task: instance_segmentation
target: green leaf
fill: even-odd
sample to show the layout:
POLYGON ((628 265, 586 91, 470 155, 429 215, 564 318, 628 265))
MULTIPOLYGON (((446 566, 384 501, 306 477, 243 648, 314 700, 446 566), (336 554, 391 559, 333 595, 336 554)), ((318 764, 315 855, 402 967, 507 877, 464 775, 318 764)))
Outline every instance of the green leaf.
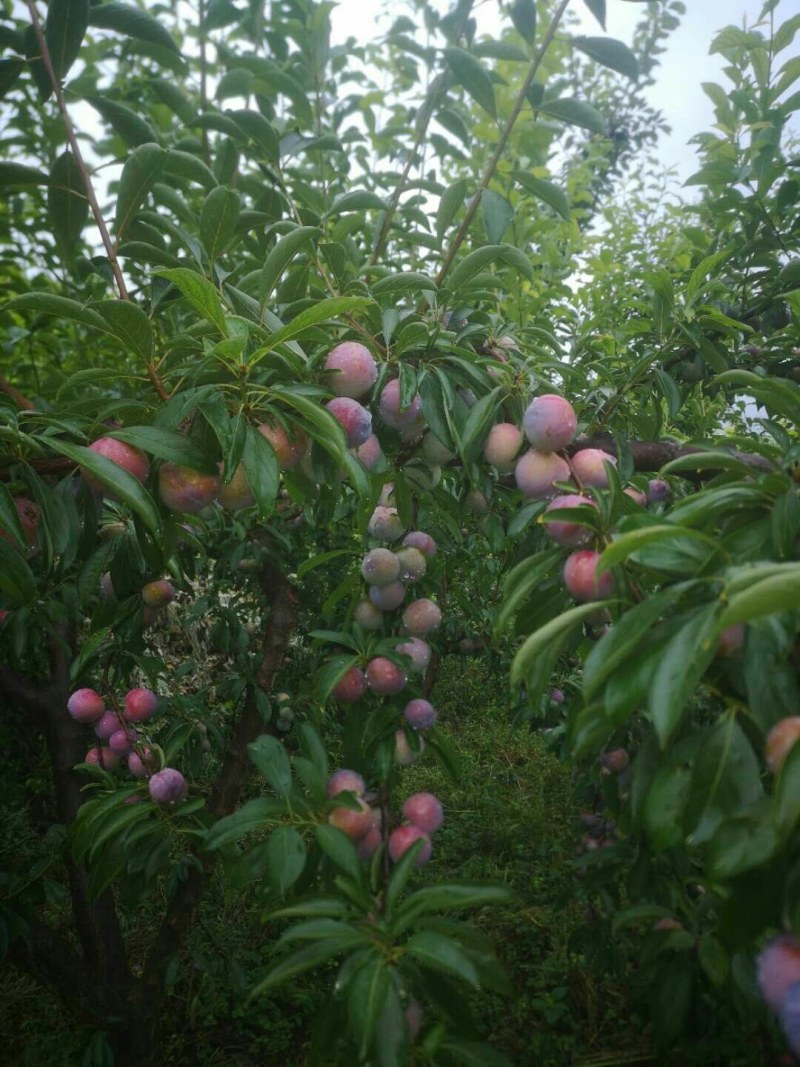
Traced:
POLYGON ((650 686, 648 697, 649 711, 662 747, 667 746, 681 723, 687 702, 716 653, 716 635, 721 604, 713 603, 696 612, 663 649, 650 686))
POLYGON ((177 287, 192 307, 207 320, 214 324, 224 336, 227 332, 225 316, 218 292, 212 283, 195 271, 188 268, 174 268, 157 272, 177 287))
POLYGON ((505 630, 533 590, 551 575, 562 555, 560 548, 542 552, 524 560, 510 571, 504 581, 504 601, 495 615, 494 632, 497 637, 505 630))
POLYGON ((536 35, 536 9, 535 0, 514 0, 509 11, 514 27, 523 39, 529 44, 534 44, 536 35))
POLYGON ((515 170, 513 174, 514 180, 530 193, 542 200, 551 207, 563 218, 569 222, 571 216, 569 202, 565 193, 557 186, 551 182, 515 170))
POLYGON ((50 0, 44 28, 44 35, 49 50, 54 73, 59 81, 63 82, 74 61, 77 57, 87 28, 89 24, 90 10, 90 0, 50 0))
POLYGON ((0 538, 0 589, 16 603, 21 604, 32 604, 36 598, 37 592, 36 580, 23 556, 4 538, 0 538))
POLYGON ((24 164, 7 161, 0 161, 0 187, 9 187, 31 185, 47 185, 51 180, 50 176, 38 169, 24 164))
POLYGON ((45 292, 32 292, 12 299, 4 305, 4 310, 10 311, 29 310, 42 314, 49 314, 61 318, 70 319, 99 330, 105 333, 110 333, 110 329, 101 315, 72 299, 45 292))
POLYGON ((722 715, 714 726, 704 732, 702 743, 692 762, 691 773, 691 784, 684 814, 684 828, 691 846, 701 846, 709 841, 726 818, 758 802, 763 795, 760 777, 761 772, 758 760, 734 714, 729 712, 722 715))
POLYGON ((159 512, 152 498, 143 485, 131 474, 109 459, 87 448, 79 446, 52 437, 47 440, 50 448, 66 456, 99 480, 117 497, 136 512, 151 532, 160 540, 162 531, 159 512))
POLYGON ((354 190, 336 197, 331 207, 326 213, 326 217, 352 212, 359 212, 372 209, 385 210, 386 206, 385 202, 374 193, 364 190, 354 190))
POLYGON ((495 119, 497 115, 494 88, 490 75, 477 58, 460 48, 452 46, 444 50, 445 59, 453 74, 458 82, 476 102, 495 119))
POLYGON ((235 812, 216 821, 207 832, 204 847, 208 849, 222 849, 238 841, 243 837, 251 833, 266 829, 271 821, 285 815, 285 808, 283 803, 272 798, 259 797, 248 801, 235 812))
POLYGON ((536 109, 560 121, 583 128, 602 135, 607 134, 607 124, 601 113, 591 106, 581 101, 571 98, 560 98, 558 99, 545 99, 538 104, 536 109))
POLYGON ((492 244, 496 244, 501 241, 514 216, 514 212, 508 200, 504 197, 490 189, 484 189, 481 195, 481 206, 484 224, 488 241, 492 244))
POLYGON ((367 297, 344 296, 324 299, 303 311, 288 323, 269 337, 266 343, 266 350, 270 351, 279 345, 300 335, 310 328, 324 322, 362 310, 372 301, 367 297))
POLYGON ((577 36, 572 38, 573 45, 594 60, 604 66, 624 75, 634 81, 638 79, 639 73, 638 62, 635 55, 630 48, 620 41, 615 39, 600 37, 577 36))
POLYGON ((292 775, 290 762, 283 743, 273 736, 264 734, 248 745, 248 751, 250 758, 258 770, 274 789, 282 796, 287 796, 292 786, 292 775))
POLYGON ((280 472, 277 458, 270 444, 255 427, 248 425, 244 444, 243 459, 246 477, 260 514, 266 518, 274 511, 274 505, 280 486, 280 472))
POLYGON ((479 273, 487 266, 502 256, 506 251, 508 246, 495 244, 479 248, 465 256, 452 271, 448 280, 448 286, 455 292, 479 273))
POLYGON ((90 208, 82 173, 70 149, 58 156, 51 170, 47 199, 49 223, 65 258, 69 261, 73 259, 84 227, 88 219, 90 208))
POLYGON ((694 529, 677 525, 660 524, 647 526, 617 536, 603 552, 598 563, 597 573, 599 574, 622 562, 645 546, 662 541, 672 542, 686 538, 704 541, 715 549, 718 543, 712 537, 694 529))
POLYGON ((512 687, 520 685, 534 661, 549 645, 560 644, 571 630, 590 615, 602 609, 610 601, 594 601, 570 609, 555 618, 529 636, 516 654, 512 663, 511 680, 512 687))
POLYGON ((350 932, 338 939, 323 940, 306 946, 275 965, 269 970, 266 978, 256 985, 249 995, 248 1001, 269 990, 283 984, 300 974, 315 967, 361 942, 364 938, 356 932, 350 932))
POLYGON ((384 957, 376 952, 371 952, 364 963, 360 966, 346 988, 349 1017, 354 1034, 360 1046, 360 1058, 364 1058, 375 1036, 375 1031, 386 1001, 390 986, 390 969, 384 957))
POLYGON ((459 178, 446 188, 440 199, 436 220, 436 233, 441 238, 464 203, 468 187, 466 179, 459 178))
POLYGON ((771 808, 764 805, 758 807, 752 812, 743 813, 724 822, 712 841, 708 852, 707 865, 710 877, 717 879, 727 879, 734 878, 765 863, 771 859, 780 846, 780 838, 771 808))
POLYGON ((728 626, 784 611, 792 611, 800 608, 800 564, 785 564, 779 573, 767 577, 731 597, 719 620, 719 630, 728 626))
POLYGON ((222 186, 218 186, 209 192, 204 202, 200 219, 200 237, 211 264, 226 250, 234 235, 240 209, 240 200, 238 195, 231 190, 222 186))
POLYGON ((394 928, 404 930, 418 915, 493 906, 507 904, 513 900, 513 894, 508 890, 499 886, 489 886, 441 883, 417 891, 409 896, 395 914, 394 928))
POLYGON ((150 190, 161 175, 167 159, 167 151, 157 144, 153 143, 141 145, 132 152, 125 163, 120 177, 116 208, 115 227, 118 237, 121 238, 150 190))
POLYGON ((301 249, 312 244, 315 238, 319 237, 319 228, 311 226, 301 226, 280 237, 268 254, 261 272, 259 287, 259 302, 261 314, 266 306, 277 283, 284 271, 301 249))
POLYGON ((145 361, 149 361, 153 353, 153 332, 151 323, 144 311, 131 301, 109 300, 94 305, 93 309, 101 316, 107 325, 109 332, 113 334, 125 348, 132 350, 136 355, 145 361))
POLYGON ((129 148, 157 143, 160 138, 155 128, 132 109, 123 104, 107 99, 101 96, 86 96, 86 100, 102 117, 129 148))
POLYGON ((442 934, 432 931, 421 931, 414 934, 405 947, 408 954, 424 967, 445 972, 467 983, 477 990, 480 986, 480 979, 475 965, 458 943, 442 934))
POLYGON ((279 826, 271 834, 267 844, 266 854, 267 860, 267 875, 271 885, 278 894, 283 895, 295 883, 302 873, 306 863, 307 853, 304 840, 297 830, 290 826, 279 826))
POLYGON ((25 60, 21 59, 8 58, 0 60, 0 101, 4 98, 9 91, 13 88, 26 65, 25 60))
POLYGON ((583 1, 605 31, 606 28, 606 0, 585 0, 583 1))
POLYGON ((110 430, 107 435, 119 439, 163 460, 175 463, 203 473, 216 473, 217 465, 215 457, 191 439, 180 433, 163 429, 158 426, 130 426, 122 430, 110 430))
POLYGON ((332 861, 340 869, 359 886, 364 884, 364 872, 353 843, 342 831, 328 824, 318 824, 314 830, 315 837, 321 849, 332 861))
POLYGON ((0 529, 4 534, 13 538, 22 551, 27 552, 28 547, 27 538, 24 530, 12 495, 4 482, 0 482, 0 529))
POLYGON ((390 293, 410 292, 415 293, 425 291, 436 291, 436 283, 427 275, 419 272, 409 271, 404 271, 383 277, 372 286, 372 294, 379 295, 390 293))
POLYGON ((475 404, 471 407, 461 436, 460 449, 464 462, 468 464, 476 460, 483 447, 488 433, 496 418, 501 405, 501 397, 507 391, 502 387, 497 387, 489 393, 477 400, 475 404))
POLYGON ((180 50, 169 32, 156 17, 134 6, 109 0, 103 0, 105 2, 91 6, 90 24, 95 27, 119 32, 129 37, 157 45, 179 54, 180 50))
POLYGON ((227 115, 236 123, 237 127, 251 139, 263 152, 266 159, 272 163, 278 163, 280 154, 280 149, 278 136, 275 130, 266 118, 258 112, 247 109, 225 111, 227 115))

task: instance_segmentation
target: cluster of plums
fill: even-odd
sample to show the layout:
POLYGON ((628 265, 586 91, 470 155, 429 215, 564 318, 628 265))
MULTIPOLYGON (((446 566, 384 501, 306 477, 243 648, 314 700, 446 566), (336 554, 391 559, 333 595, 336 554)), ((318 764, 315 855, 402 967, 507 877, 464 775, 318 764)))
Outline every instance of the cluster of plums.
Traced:
POLYGON ((342 793, 349 793, 358 802, 358 809, 343 806, 334 808, 328 815, 329 823, 344 833, 356 843, 358 854, 363 861, 369 861, 375 855, 388 833, 386 840, 389 856, 395 864, 417 841, 425 842, 414 864, 420 866, 429 859, 432 851, 431 835, 441 827, 443 820, 443 808, 437 797, 431 792, 415 793, 407 799, 402 810, 403 822, 389 832, 383 823, 383 815, 380 807, 371 807, 367 801, 366 785, 362 776, 353 770, 343 769, 334 773, 329 780, 327 790, 329 798, 334 799, 342 793))
POLYGON ((128 771, 136 779, 148 778, 148 789, 152 800, 163 805, 170 805, 184 800, 189 789, 182 773, 172 768, 156 769, 156 757, 147 745, 142 744, 136 726, 150 720, 156 712, 158 705, 157 695, 147 688, 133 688, 126 693, 121 708, 107 709, 103 697, 91 688, 81 688, 70 694, 66 708, 75 721, 94 726, 95 735, 100 743, 90 748, 85 757, 86 763, 111 771, 118 770, 122 759, 126 758, 128 771))

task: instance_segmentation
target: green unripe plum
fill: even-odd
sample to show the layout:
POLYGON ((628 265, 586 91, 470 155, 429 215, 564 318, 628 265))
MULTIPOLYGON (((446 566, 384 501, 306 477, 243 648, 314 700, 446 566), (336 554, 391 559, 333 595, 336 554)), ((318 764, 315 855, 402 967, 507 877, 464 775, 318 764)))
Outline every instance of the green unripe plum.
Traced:
POLYGON ((354 613, 354 620, 364 629, 370 631, 375 631, 381 629, 383 622, 383 612, 374 605, 368 600, 361 600, 357 606, 354 613))
POLYGON ((440 828, 443 822, 443 809, 441 803, 433 793, 427 792, 421 792, 412 795, 406 801, 403 807, 403 815, 408 822, 427 834, 432 834, 440 828))
POLYGON ((441 481, 442 473, 441 467, 437 465, 428 466, 417 463, 408 463, 404 469, 405 477, 407 484, 421 494, 428 493, 437 487, 441 481))
POLYGON ((442 619, 441 611, 436 603, 428 598, 421 598, 412 602, 405 610, 402 617, 403 624, 409 634, 422 637, 438 628, 442 619))
POLYGON ((85 723, 93 723, 101 719, 106 709, 103 699, 98 693, 89 688, 82 688, 72 693, 67 702, 67 709, 70 715, 77 721, 85 723))
POLYGON ((220 491, 220 480, 218 474, 205 474, 171 462, 161 464, 158 476, 159 494, 162 501, 168 508, 179 512, 198 513, 215 501, 220 491))
POLYGON ((416 750, 411 746, 404 730, 402 728, 395 731, 395 744, 394 761, 399 766, 409 766, 413 764, 420 758, 424 751, 425 745, 424 739, 418 735, 418 747, 416 750))
POLYGON ((327 385, 336 396, 358 399, 368 393, 377 380, 378 370, 374 357, 365 346, 355 341, 345 341, 332 349, 326 358, 324 366, 324 378, 327 385))
POLYGON ((570 467, 566 460, 556 454, 530 450, 518 459, 515 466, 514 475, 517 486, 522 494, 529 499, 548 499, 558 494, 555 482, 568 482, 571 478, 570 467))
POLYGON ((418 841, 424 841, 425 843, 415 862, 415 867, 420 867, 431 857, 432 845, 429 837, 424 831, 413 825, 404 825, 395 829, 390 835, 388 841, 389 854, 393 862, 398 862, 406 852, 418 841))
POLYGON ((379 695, 390 696, 398 693, 406 686, 407 678, 404 670, 386 657, 378 656, 369 661, 366 670, 367 683, 372 691, 379 695))
POLYGON ((396 554, 387 548, 376 548, 368 551, 362 562, 361 571, 363 577, 371 586, 384 587, 396 581, 400 573, 400 560, 396 554))
POLYGON ((384 587, 371 586, 368 593, 370 600, 376 608, 382 611, 393 611, 403 602, 406 592, 406 588, 401 581, 395 581, 384 587))
POLYGON ((590 550, 580 550, 571 554, 565 562, 563 574, 564 582, 568 592, 577 600, 586 601, 606 598, 613 592, 614 582, 612 574, 606 570, 600 577, 596 574, 600 553, 590 550))
POLYGON ((576 478, 583 486, 604 489, 608 488, 609 480, 604 464, 609 463, 616 467, 617 462, 616 458, 608 453, 598 449, 589 448, 578 451, 572 456, 572 469, 576 478))
POLYGON ((413 547, 404 547, 398 551, 397 556, 399 563, 399 574, 400 580, 412 584, 420 580, 425 576, 427 568, 426 557, 422 551, 413 547))
POLYGON ((546 394, 533 399, 525 413, 523 421, 524 432, 533 449, 545 453, 558 451, 567 447, 574 438, 577 428, 577 416, 571 404, 565 399, 555 394, 546 394))
POLYGON ((515 461, 523 442, 523 435, 519 428, 510 423, 500 423, 493 426, 489 433, 484 449, 484 457, 487 462, 502 473, 509 472, 513 469, 515 461))
POLYGON ((479 490, 471 490, 466 495, 464 499, 464 505, 469 512, 476 516, 486 516, 489 512, 489 505, 485 495, 479 490))
POLYGON ((236 469, 230 481, 226 484, 221 485, 218 498, 220 505, 229 510, 240 510, 250 506, 255 502, 246 474, 244 464, 240 464, 236 469))
POLYGON ((386 384, 381 393, 379 403, 379 415, 386 426, 399 432, 409 429, 417 422, 422 411, 422 400, 418 393, 413 397, 408 407, 401 407, 399 379, 393 379, 386 384))

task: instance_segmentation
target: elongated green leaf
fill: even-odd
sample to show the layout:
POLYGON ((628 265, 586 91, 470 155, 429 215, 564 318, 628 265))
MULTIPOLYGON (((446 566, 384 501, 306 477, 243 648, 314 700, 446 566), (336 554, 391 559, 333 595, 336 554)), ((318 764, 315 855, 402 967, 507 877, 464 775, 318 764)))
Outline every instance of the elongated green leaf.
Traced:
POLYGON ((715 656, 717 624, 721 609, 721 604, 714 603, 698 611, 669 642, 664 648, 652 679, 648 696, 649 711, 662 748, 666 748, 680 725, 689 699, 703 674, 715 656))
POLYGON ((383 200, 374 193, 366 190, 353 190, 336 198, 325 216, 329 217, 349 212, 358 212, 368 210, 384 210, 386 206, 383 200))
POLYGON ((645 546, 662 541, 679 541, 686 537, 705 542, 715 549, 718 543, 712 537, 694 529, 677 525, 659 524, 640 528, 616 537, 603 552, 598 562, 597 573, 599 574, 622 562, 645 546))
POLYGON ((436 291, 436 284, 428 275, 412 271, 405 271, 383 277, 372 286, 372 291, 375 296, 387 293, 436 291))
POLYGON ((50 176, 37 168, 19 163, 5 160, 0 162, 0 187, 9 187, 31 185, 47 185, 51 180, 50 176))
POLYGON ((349 1017, 354 1034, 360 1046, 360 1058, 366 1057, 370 1044, 374 1041, 377 1024, 383 1010, 390 987, 390 969, 384 957, 376 952, 371 952, 367 957, 348 984, 346 991, 349 1017))
POLYGON ((273 334, 266 343, 266 349, 271 350, 279 345, 300 335, 308 329, 320 323, 334 319, 361 310, 371 302, 368 297, 335 297, 326 299, 303 311, 289 323, 273 334))
POLYGON ((245 474, 257 507, 261 515, 266 517, 272 513, 280 485, 280 473, 278 461, 273 449, 265 437, 252 426, 248 425, 242 457, 245 469, 245 474))
POLYGON ((634 53, 622 42, 613 38, 579 36, 571 38, 573 45, 598 63, 621 74, 635 81, 639 74, 638 62, 634 53))
POLYGON ((448 278, 448 287, 455 291, 470 280, 487 266, 501 257, 506 249, 505 245, 495 244, 482 247, 470 253, 458 262, 448 278))
POLYGON ((273 163, 278 163, 280 154, 280 149, 278 136, 275 130, 266 118, 258 112, 247 109, 226 111, 226 113, 236 124, 238 128, 250 138, 263 152, 266 159, 273 163))
POLYGON ((209 850, 220 849, 236 842, 248 834, 267 829, 271 821, 285 815, 285 808, 283 803, 272 798, 259 797, 246 802, 235 812, 216 821, 207 832, 204 847, 209 850))
POLYGON ((127 427, 122 430, 111 430, 107 435, 119 439, 161 459, 178 464, 203 473, 215 473, 217 469, 216 458, 192 440, 180 433, 163 429, 159 427, 143 425, 127 427))
POLYGON ((471 408, 464 427, 460 444, 460 450, 465 463, 467 464, 475 460, 482 449, 487 435, 496 418, 501 402, 501 398, 505 391, 503 387, 497 387, 489 393, 479 399, 471 408))
POLYGON ((550 645, 561 640, 576 626, 589 616, 612 601, 595 601, 572 608, 556 617, 528 637, 515 656, 512 664, 511 679, 512 686, 520 685, 535 659, 550 645))
POLYGON ((259 303, 262 314, 279 279, 286 268, 301 249, 310 245, 319 234, 318 228, 311 226, 301 226, 280 237, 269 253, 262 269, 259 287, 259 303))
POLYGON ((22 554, 4 538, 0 538, 0 589, 17 604, 30 604, 35 600, 37 592, 36 580, 22 554))
POLYGON ((775 613, 800 609, 800 564, 790 564, 779 572, 753 584, 732 596, 719 621, 720 629, 775 613))
POLYGON ((4 98, 9 91, 13 88, 26 66, 25 60, 21 59, 8 58, 0 60, 0 101, 4 98))
POLYGON ((481 196, 481 206, 484 224, 488 241, 492 244, 500 243, 514 216, 514 212, 508 200, 493 190, 483 189, 481 196))
POLYGON ((96 304, 93 308, 105 321, 110 332, 127 348, 146 361, 151 358, 153 351, 153 333, 151 323, 144 311, 131 301, 109 300, 96 304))
POLYGON ((78 55, 89 22, 90 12, 90 0, 50 0, 48 7, 44 30, 44 35, 49 51, 54 72, 59 81, 63 81, 78 55))
POLYGON ((5 304, 5 310, 12 311, 30 310, 42 314, 49 314, 60 318, 73 320, 107 333, 111 333, 110 329, 101 315, 70 298, 62 297, 55 294, 40 292, 32 292, 12 299, 5 304))
POLYGON ((480 985, 479 975, 472 961, 457 942, 452 939, 434 931, 421 931, 414 934, 405 947, 408 954, 423 966, 443 971, 467 983, 477 989, 480 985))
POLYGON ((56 160, 51 170, 47 199, 49 221, 57 241, 66 259, 71 260, 74 255, 84 227, 88 219, 90 208, 82 173, 70 150, 66 150, 56 160))
POLYGON ((461 48, 452 46, 445 49, 445 60, 459 83, 476 102, 494 118, 497 116, 494 88, 491 78, 479 60, 461 48))
POLYGON ((343 934, 341 938, 325 940, 307 945, 272 967, 269 971, 266 978, 256 985, 249 995, 248 1001, 269 990, 285 983, 296 976, 357 945, 365 940, 364 936, 355 931, 343 934))
POLYGON ((517 171, 513 175, 515 181, 528 191, 551 207, 563 218, 569 222, 571 216, 569 202, 565 193, 557 186, 551 182, 517 171))
POLYGON ((289 826, 279 826, 271 833, 267 846, 268 879, 278 894, 283 895, 299 878, 305 866, 307 854, 306 847, 302 837, 297 830, 289 826))
POLYGON ((118 32, 132 38, 158 45, 179 54, 179 49, 169 32, 156 17, 137 7, 112 0, 105 0, 100 4, 96 4, 91 7, 90 22, 92 26, 118 32))
POLYGON ((606 0, 585 0, 583 1, 605 31, 606 28, 606 0))
POLYGON ((156 129, 136 112, 124 104, 99 96, 87 96, 86 100, 102 117, 129 148, 134 148, 142 145, 158 143, 160 139, 156 129))
POLYGON ((0 529, 7 538, 9 537, 16 541, 18 547, 23 551, 27 551, 28 545, 27 540, 14 499, 4 482, 0 482, 0 529))
POLYGON ((160 271, 159 274, 175 285, 193 308, 206 319, 214 324, 222 334, 226 334, 225 316, 218 292, 212 283, 195 271, 188 268, 175 268, 160 271))
POLYGON ((607 130, 607 124, 601 113, 587 103, 571 98, 560 98, 558 99, 545 99, 536 106, 538 110, 565 123, 587 129, 598 134, 605 134, 607 130))
POLYGON ((126 161, 120 178, 116 209, 115 226, 118 237, 122 236, 154 184, 160 177, 164 168, 167 156, 166 150, 156 143, 141 145, 133 151, 126 161))
POLYGON ((196 183, 209 190, 214 189, 218 183, 212 171, 202 160, 188 152, 181 151, 176 149, 168 149, 163 172, 172 177, 182 178, 196 183))
POLYGON ((150 495, 142 484, 132 475, 112 461, 87 448, 79 446, 51 437, 48 441, 49 447, 72 460, 104 484, 112 493, 135 511, 153 534, 160 539, 161 535, 161 519, 157 508, 150 495))
POLYGON ((248 751, 250 758, 258 770, 281 796, 287 796, 292 786, 292 775, 290 762, 284 746, 277 738, 264 734, 248 745, 248 751))
POLYGON ((418 916, 429 912, 458 911, 466 909, 506 904, 513 900, 513 894, 508 890, 499 886, 489 886, 442 883, 418 890, 409 896, 395 914, 395 920, 403 926, 418 916))
POLYGON ((464 203, 468 187, 466 179, 460 178, 447 187, 441 197, 436 218, 436 233, 440 237, 444 234, 454 219, 457 213, 464 203))
POLYGON ((522 38, 529 44, 534 44, 536 35, 536 7, 535 0, 513 0, 510 10, 513 25, 522 38))
POLYGON ((352 842, 341 830, 326 824, 320 824, 315 827, 314 833, 317 842, 322 850, 332 861, 341 870, 359 886, 364 884, 364 872, 352 842))
POLYGON ((210 191, 203 204, 200 221, 200 237, 209 258, 212 263, 225 251, 233 237, 240 211, 240 199, 236 193, 222 186, 218 186, 210 191))
POLYGON ((534 588, 541 584, 553 571, 562 554, 558 548, 532 556, 518 564, 508 575, 504 583, 505 596, 499 611, 495 614, 494 631, 498 636, 505 630, 534 588))

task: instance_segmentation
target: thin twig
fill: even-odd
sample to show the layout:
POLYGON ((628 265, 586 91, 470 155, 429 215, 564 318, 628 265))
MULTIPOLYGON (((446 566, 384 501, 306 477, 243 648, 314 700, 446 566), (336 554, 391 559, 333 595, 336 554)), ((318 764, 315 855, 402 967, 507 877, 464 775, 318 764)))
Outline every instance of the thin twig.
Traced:
MULTIPOLYGON (((106 251, 121 301, 131 301, 115 249, 99 205, 64 98, 62 88, 55 71, 34 0, 26 0, 43 65, 52 85, 58 107, 64 122, 68 142, 77 166, 80 172, 92 213, 106 251)), ((148 360, 146 364, 148 375, 155 390, 162 400, 168 400, 169 396, 152 362, 148 360)))
POLYGON ((444 262, 436 278, 436 284, 440 285, 447 274, 460 247, 467 234, 481 199, 481 194, 488 186, 495 172, 498 163, 504 151, 515 123, 527 99, 527 95, 570 0, 562 0, 545 34, 529 69, 522 87, 518 95, 511 113, 506 123, 494 152, 481 177, 477 191, 468 205, 465 217, 455 237, 448 248, 444 262))

